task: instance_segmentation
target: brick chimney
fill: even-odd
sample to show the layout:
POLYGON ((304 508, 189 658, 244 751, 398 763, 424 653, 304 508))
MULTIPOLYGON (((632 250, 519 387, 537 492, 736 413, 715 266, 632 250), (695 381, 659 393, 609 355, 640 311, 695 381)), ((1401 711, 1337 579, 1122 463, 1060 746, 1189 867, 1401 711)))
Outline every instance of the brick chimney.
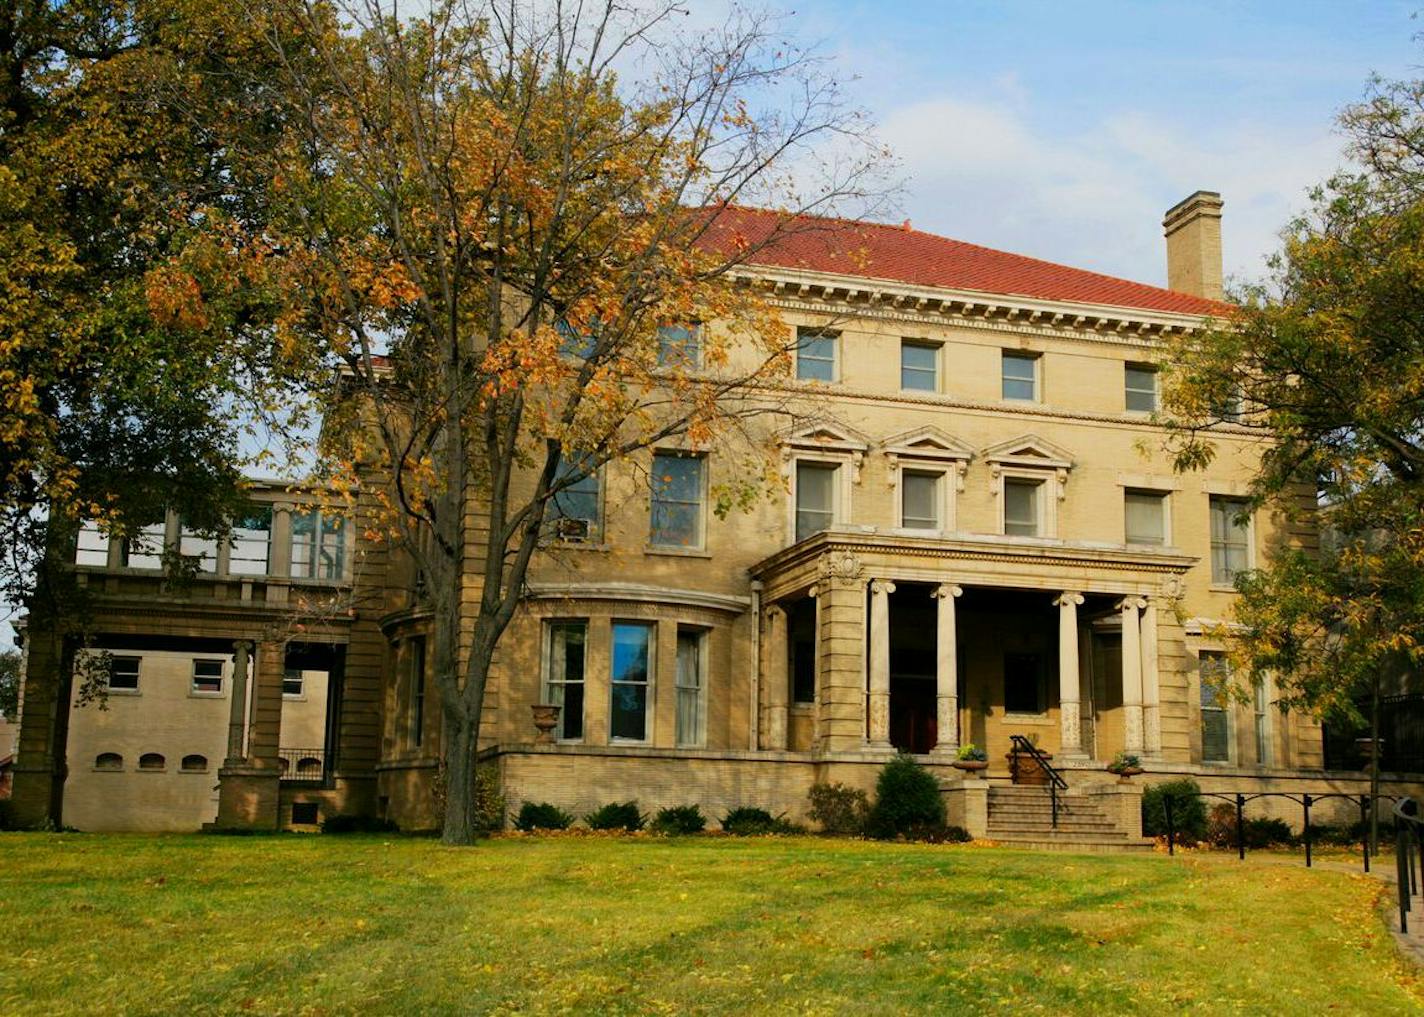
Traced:
POLYGON ((1223 276, 1221 240, 1221 218, 1223 202, 1219 193, 1210 191, 1197 191, 1167 211, 1163 220, 1167 249, 1168 289, 1214 300, 1223 299, 1223 276))

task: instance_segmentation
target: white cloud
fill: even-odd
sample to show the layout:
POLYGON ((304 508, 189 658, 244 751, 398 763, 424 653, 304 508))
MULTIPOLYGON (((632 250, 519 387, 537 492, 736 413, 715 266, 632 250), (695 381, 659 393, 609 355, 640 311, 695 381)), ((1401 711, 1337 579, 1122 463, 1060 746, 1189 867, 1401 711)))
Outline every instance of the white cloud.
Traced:
POLYGON ((1015 87, 1009 104, 934 97, 895 109, 881 121, 880 135, 898 155, 908 182, 904 207, 917 227, 972 242, 1158 284, 1165 282, 1165 248, 1160 225, 1163 211, 1196 189, 1219 190, 1226 203, 1223 222, 1224 260, 1228 277, 1258 278, 1265 258, 1276 246, 1276 233, 1290 216, 1304 207, 1306 188, 1327 176, 1340 162, 1340 142, 1323 123, 1315 133, 1294 132, 1266 124, 1227 120, 1209 136, 1189 134, 1132 110, 1109 111, 1080 131, 1035 129, 1033 99, 1015 87))

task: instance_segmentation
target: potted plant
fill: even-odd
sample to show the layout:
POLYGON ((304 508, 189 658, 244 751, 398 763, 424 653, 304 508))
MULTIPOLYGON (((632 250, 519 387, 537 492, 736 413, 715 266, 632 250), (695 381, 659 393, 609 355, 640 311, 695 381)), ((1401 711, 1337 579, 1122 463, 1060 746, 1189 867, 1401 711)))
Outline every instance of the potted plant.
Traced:
POLYGON ((972 743, 968 743, 960 746, 957 751, 956 758, 952 763, 954 767, 967 772, 983 772, 988 766, 987 753, 972 743))
POLYGON ((1139 757, 1133 754, 1120 750, 1106 767, 1107 771, 1125 778, 1144 772, 1139 757))
POLYGON ((534 725, 538 733, 535 740, 535 744, 553 744, 556 740, 553 735, 553 731, 557 726, 561 707, 556 704, 531 704, 534 725))

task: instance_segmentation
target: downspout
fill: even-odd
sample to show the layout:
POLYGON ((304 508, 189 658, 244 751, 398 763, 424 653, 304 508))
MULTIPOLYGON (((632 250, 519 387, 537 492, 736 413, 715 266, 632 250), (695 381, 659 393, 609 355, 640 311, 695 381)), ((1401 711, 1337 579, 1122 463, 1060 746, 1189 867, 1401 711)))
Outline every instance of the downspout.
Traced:
POLYGON ((759 750, 760 645, 761 597, 764 583, 755 579, 751 584, 751 607, 752 629, 750 644, 750 689, 748 746, 751 751, 759 750))

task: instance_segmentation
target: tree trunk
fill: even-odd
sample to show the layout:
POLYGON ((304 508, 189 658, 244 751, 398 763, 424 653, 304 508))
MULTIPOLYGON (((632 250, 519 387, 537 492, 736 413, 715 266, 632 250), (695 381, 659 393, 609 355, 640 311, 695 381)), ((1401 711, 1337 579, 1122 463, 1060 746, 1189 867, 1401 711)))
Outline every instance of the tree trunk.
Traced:
POLYGON ((475 780, 477 726, 466 712, 453 710, 447 706, 443 712, 446 791, 445 813, 441 841, 448 845, 471 845, 475 839, 474 792, 475 780))

